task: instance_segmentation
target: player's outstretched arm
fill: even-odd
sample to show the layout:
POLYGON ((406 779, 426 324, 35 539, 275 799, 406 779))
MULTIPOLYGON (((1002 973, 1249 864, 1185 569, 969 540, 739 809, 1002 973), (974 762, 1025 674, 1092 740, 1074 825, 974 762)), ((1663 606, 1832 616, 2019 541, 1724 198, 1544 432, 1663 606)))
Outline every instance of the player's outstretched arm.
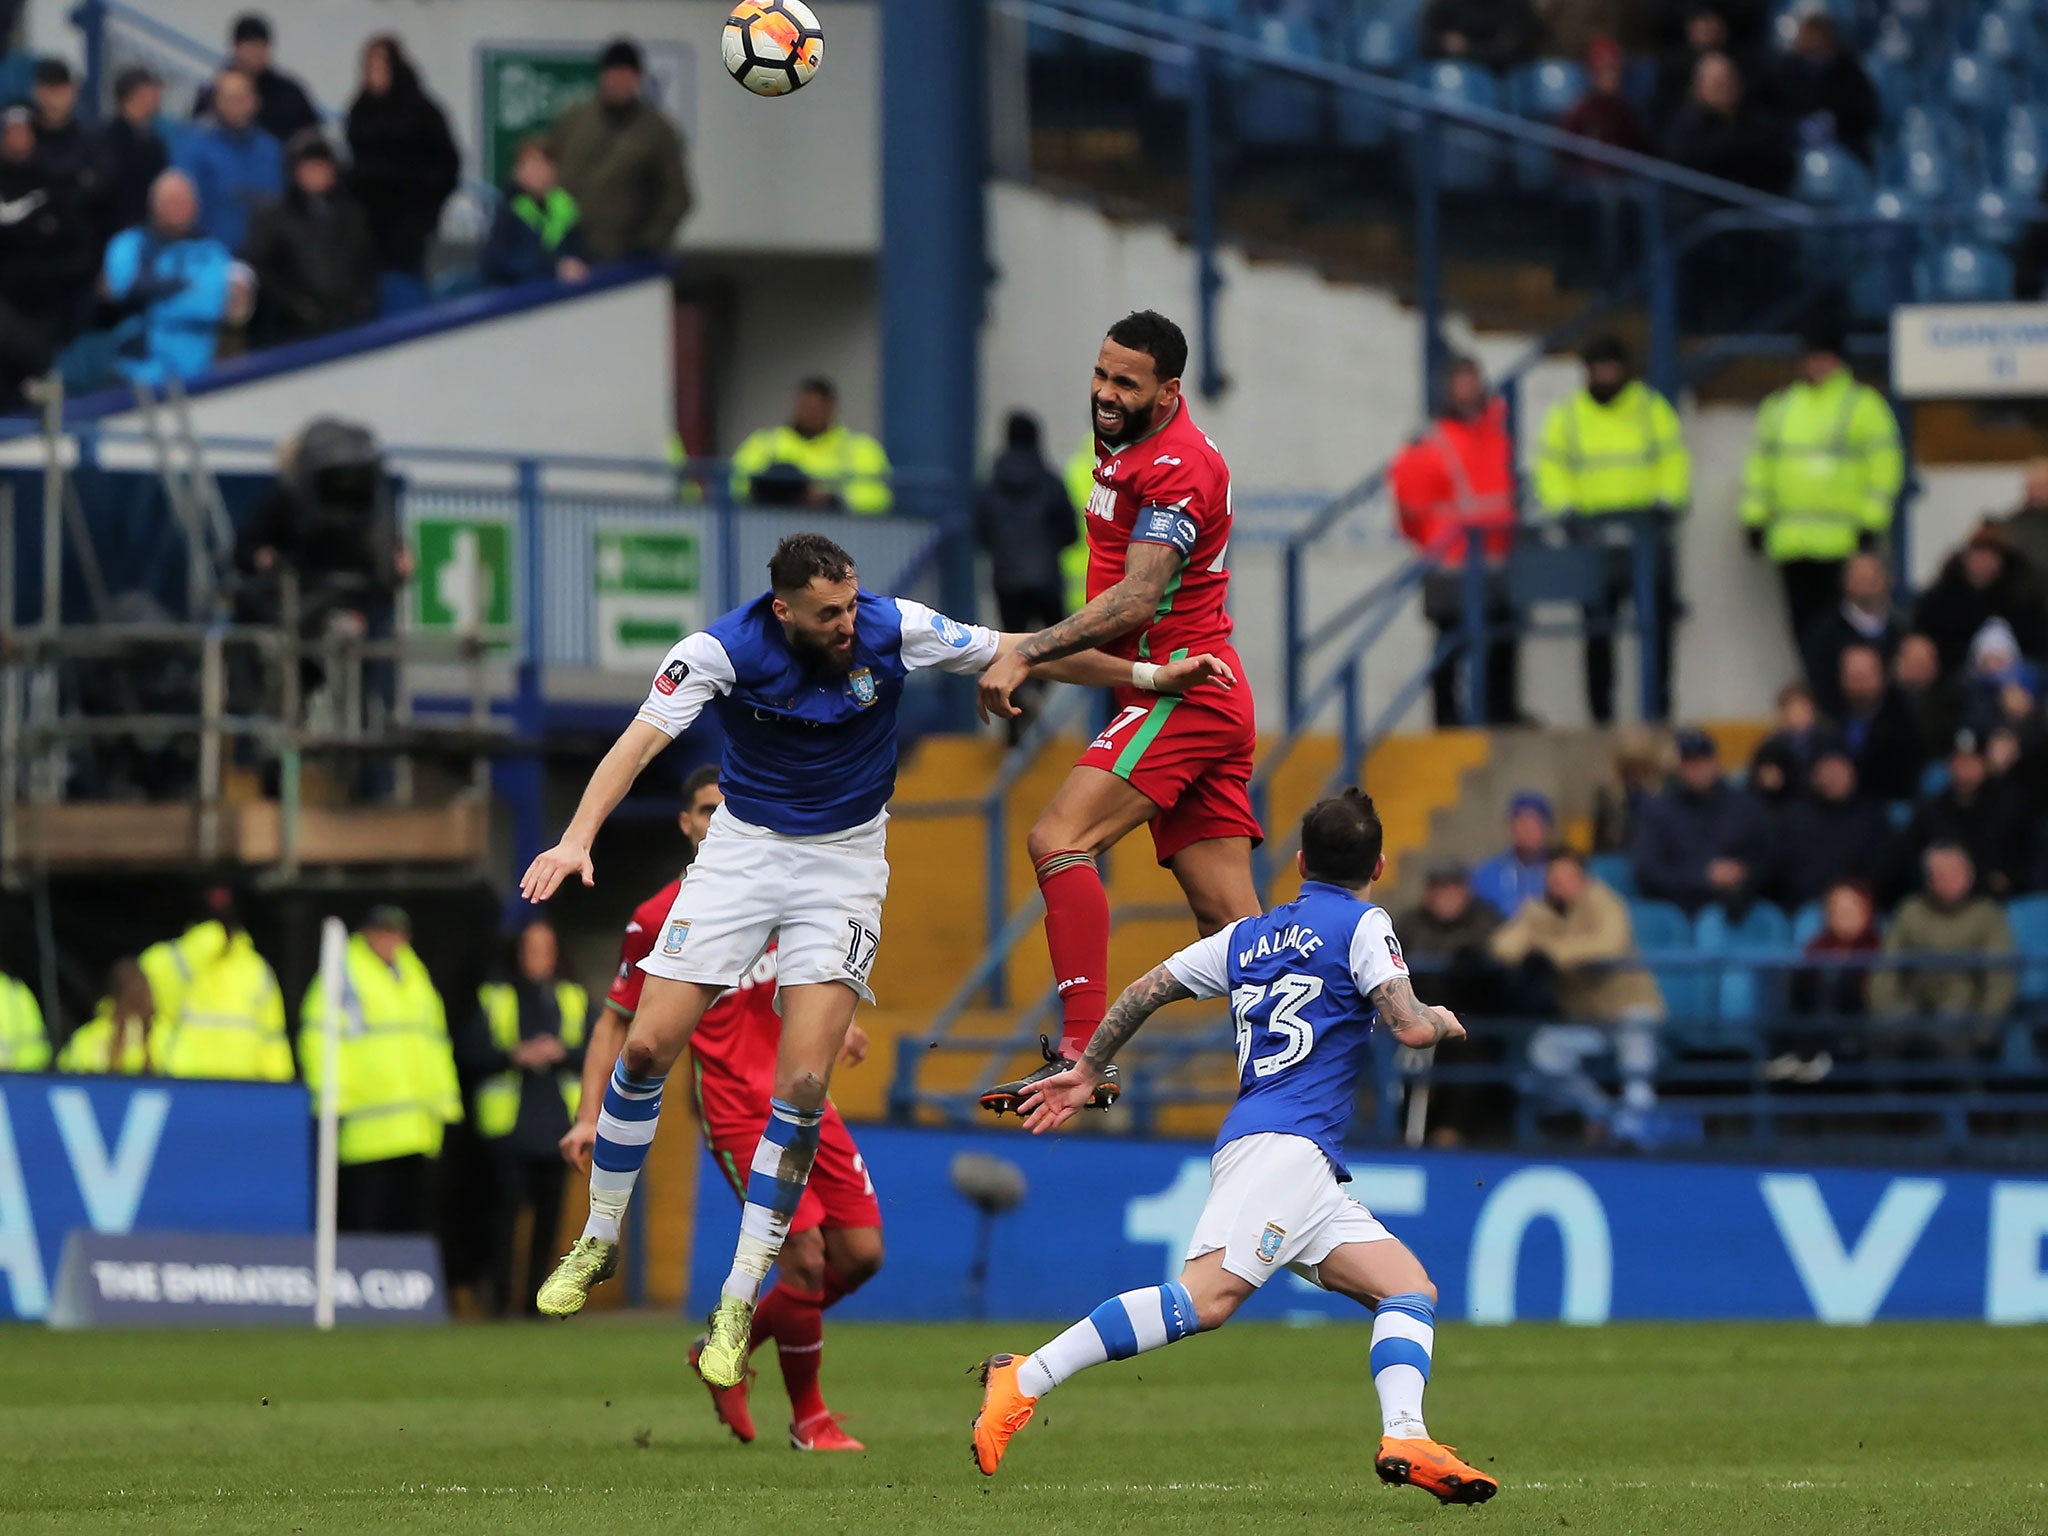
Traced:
POLYGON ((1074 614, 1029 637, 995 663, 984 675, 981 686, 985 710, 1007 717, 1011 712, 1008 696, 1043 663, 1070 656, 1126 634, 1155 614, 1168 586, 1185 562, 1181 551, 1165 543, 1140 541, 1129 544, 1124 577, 1074 614))
POLYGON ((637 719, 629 725, 598 765, 559 844, 536 857, 521 880, 521 895, 530 902, 546 901, 571 874, 578 875, 586 886, 595 885, 590 849, 599 828, 621 801, 646 765, 669 743, 670 737, 661 729, 637 719))
POLYGON ((1104 1070, 1118 1051, 1158 1009, 1172 1002, 1194 997, 1196 993, 1177 978, 1163 962, 1126 989, 1109 1008, 1078 1064, 1063 1073, 1042 1080, 1018 1109, 1028 1130, 1037 1135, 1059 1128, 1090 1103, 1096 1087, 1105 1079, 1104 1070))
MULTIPOLYGON (((1207 652, 1159 664, 1130 662, 1092 649, 1032 666, 1032 676, 1088 687, 1138 687, 1162 694, 1179 695, 1208 684, 1227 689, 1237 685, 1236 673, 1223 659, 1207 652)), ((1022 713, 1003 690, 992 691, 984 683, 978 694, 978 710, 984 724, 992 718, 1012 718, 1022 713)), ((1014 633, 1000 634, 996 661, 1012 654, 1031 636, 1014 633)))
POLYGON ((1400 1044, 1417 1049, 1432 1047, 1445 1041, 1465 1038, 1466 1032, 1450 1009, 1423 1004, 1415 995, 1412 985, 1406 977, 1395 977, 1372 989, 1366 1000, 1378 1010, 1379 1020, 1400 1044))

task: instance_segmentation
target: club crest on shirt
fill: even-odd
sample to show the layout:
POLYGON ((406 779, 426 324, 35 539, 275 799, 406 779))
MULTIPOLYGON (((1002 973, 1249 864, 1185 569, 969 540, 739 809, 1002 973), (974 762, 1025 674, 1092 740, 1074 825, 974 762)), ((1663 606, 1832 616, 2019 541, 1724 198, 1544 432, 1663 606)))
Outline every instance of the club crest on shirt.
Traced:
POLYGON ((1393 965, 1402 972, 1406 971, 1405 959, 1397 939, 1392 933, 1387 933, 1384 938, 1390 953, 1390 959, 1393 965))
POLYGON ((688 663, 681 659, 670 661, 655 681, 655 689, 664 696, 672 695, 689 673, 688 663))
POLYGON ((690 926, 689 920, 679 919, 671 919, 665 930, 662 946, 663 953, 670 955, 678 954, 684 945, 690 926))
POLYGON ((931 620, 931 627, 948 647, 963 650, 970 642, 972 637, 967 627, 945 615, 935 613, 931 620))
POLYGON ((1274 1263, 1286 1233, 1284 1228, 1269 1222, 1261 1233, 1257 1251, 1258 1261, 1269 1264, 1274 1263))
POLYGON ((863 708, 871 706, 877 699, 877 687, 870 668, 864 666, 854 669, 849 675, 849 683, 851 692, 857 704, 863 708))

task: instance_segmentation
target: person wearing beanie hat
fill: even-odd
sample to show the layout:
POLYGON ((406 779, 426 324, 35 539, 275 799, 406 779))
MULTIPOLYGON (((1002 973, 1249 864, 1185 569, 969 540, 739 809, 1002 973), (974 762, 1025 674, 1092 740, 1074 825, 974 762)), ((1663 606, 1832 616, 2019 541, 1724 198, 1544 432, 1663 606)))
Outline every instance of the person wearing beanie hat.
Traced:
POLYGON ((681 136, 662 110, 644 97, 645 71, 641 49, 631 39, 617 38, 600 51, 597 95, 568 109, 551 131, 562 185, 579 207, 584 240, 592 261, 666 254, 693 200, 681 136))
POLYGON ((1877 549, 1888 536, 1904 477, 1899 424, 1881 392, 1856 380, 1844 360, 1846 341, 1841 323, 1824 315, 1809 327, 1798 380, 1768 397, 1759 410, 1756 439, 1747 465, 1740 515, 1751 547, 1779 567, 1795 644, 1839 599, 1843 564, 1860 549, 1877 549))
POLYGON ((1969 667, 1972 644, 1988 622, 2001 619, 2011 630, 2020 655, 2035 659, 2048 659, 2048 613, 2038 583, 2044 573, 2034 570, 2016 553, 2002 528, 1986 522, 1973 530, 1964 544, 1944 561, 1934 581, 1922 592, 1914 612, 1915 627, 1935 641, 1944 678, 1953 678, 1969 667))
POLYGON ((1510 840, 1506 850, 1479 865, 1470 878, 1474 894, 1503 918, 1511 917, 1527 900, 1540 897, 1544 889, 1549 852, 1556 839, 1555 809, 1547 796, 1526 789, 1512 796, 1506 809, 1510 840))
POLYGON ((259 345, 272 345, 326 334, 368 321, 376 315, 375 262, 365 213, 340 183, 335 149, 319 128, 306 128, 295 135, 287 146, 288 186, 283 196, 258 210, 251 223, 244 256, 259 277, 259 303, 252 334, 259 345))

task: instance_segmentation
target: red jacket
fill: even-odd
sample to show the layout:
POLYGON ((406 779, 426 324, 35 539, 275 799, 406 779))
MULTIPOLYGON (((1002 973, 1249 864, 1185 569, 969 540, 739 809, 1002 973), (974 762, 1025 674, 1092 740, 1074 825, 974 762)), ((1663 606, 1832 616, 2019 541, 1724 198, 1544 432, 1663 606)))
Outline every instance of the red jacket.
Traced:
MULTIPOLYGON (((1442 418, 1393 460, 1390 476, 1401 533, 1419 547, 1429 547, 1441 533, 1460 525, 1482 531, 1485 554, 1491 559, 1503 559, 1511 548, 1516 509, 1512 444, 1506 428, 1506 403, 1496 397, 1476 422, 1442 418)), ((1466 540, 1453 539, 1444 558, 1447 565, 1463 565, 1466 540)))

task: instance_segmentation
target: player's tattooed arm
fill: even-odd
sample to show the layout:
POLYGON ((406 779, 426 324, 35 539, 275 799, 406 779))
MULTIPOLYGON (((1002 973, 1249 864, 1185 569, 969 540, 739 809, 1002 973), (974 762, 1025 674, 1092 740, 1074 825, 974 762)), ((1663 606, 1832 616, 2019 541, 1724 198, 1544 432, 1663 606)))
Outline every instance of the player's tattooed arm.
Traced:
POLYGON ((1038 663, 1064 657, 1122 636, 1155 615, 1168 585, 1185 561, 1181 553, 1168 544, 1141 541, 1129 544, 1125 577, 1075 613, 1024 641, 1014 654, 1024 663, 1038 663))
POLYGON ((1099 1075, 1119 1050, 1159 1008, 1176 1001, 1190 998, 1195 995, 1162 963, 1125 989, 1108 1010, 1084 1052, 1084 1063, 1099 1075))
POLYGON ((1367 1000, 1378 1012, 1379 1020, 1401 1045, 1425 1049, 1449 1039, 1462 1038, 1466 1031, 1449 1009, 1422 1003, 1416 996, 1411 982, 1404 976, 1395 976, 1372 989, 1367 1000))

